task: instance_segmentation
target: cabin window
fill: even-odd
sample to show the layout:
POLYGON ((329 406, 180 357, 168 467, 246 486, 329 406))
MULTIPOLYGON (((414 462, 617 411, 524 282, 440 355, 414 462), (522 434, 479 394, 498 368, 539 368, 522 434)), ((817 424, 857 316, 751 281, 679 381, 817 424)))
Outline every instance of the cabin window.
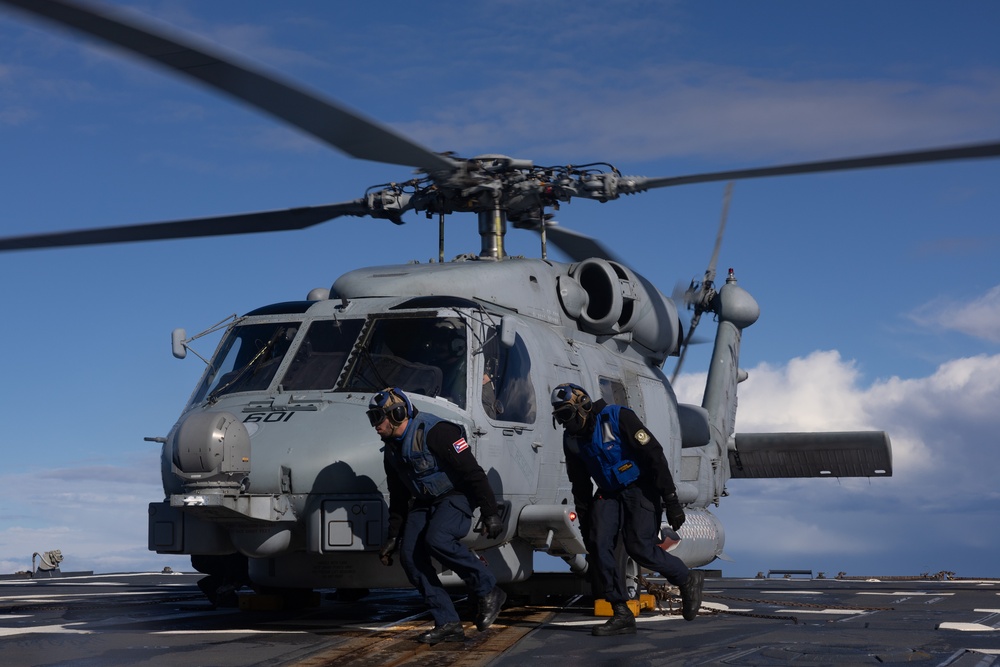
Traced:
POLYGON ((375 318, 353 361, 352 367, 343 385, 343 390, 374 392, 391 385, 405 391, 432 397, 442 397, 464 409, 466 405, 468 362, 467 329, 464 321, 457 317, 414 317, 386 318, 375 318))
POLYGON ((363 320, 325 320, 315 321, 310 324, 296 353, 281 381, 282 386, 286 391, 303 390, 329 390, 335 386, 351 350, 362 328, 363 320))
POLYGON ((534 423, 536 418, 536 405, 535 392, 530 376, 531 360, 521 335, 516 336, 514 345, 509 348, 499 344, 498 332, 490 326, 487 332, 486 342, 484 346, 484 375, 482 379, 482 401, 484 409, 490 418, 500 421, 527 423, 534 423))
POLYGON ((628 399, 626 390, 623 383, 614 379, 603 377, 599 377, 599 384, 602 399, 608 404, 617 405, 628 406, 628 399))
POLYGON ((192 400, 196 403, 206 399, 212 400, 229 393, 265 390, 270 384, 301 324, 297 322, 273 322, 250 324, 234 327, 227 334, 192 400))

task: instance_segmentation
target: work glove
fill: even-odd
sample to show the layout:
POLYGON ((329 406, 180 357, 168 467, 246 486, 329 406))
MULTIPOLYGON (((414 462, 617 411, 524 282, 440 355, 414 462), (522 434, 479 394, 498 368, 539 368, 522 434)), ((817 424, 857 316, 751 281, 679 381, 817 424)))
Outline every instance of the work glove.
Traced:
POLYGON ((483 518, 482 521, 483 525, 481 533, 489 539, 496 539, 503 531, 503 523, 499 515, 493 514, 483 518))
POLYGON ((379 553, 379 558, 383 565, 387 566, 391 566, 393 562, 392 556, 397 551, 398 541, 396 537, 390 537, 382 547, 379 553))
POLYGON ((664 507, 668 523, 675 531, 679 530, 685 521, 685 514, 680 504, 676 492, 672 492, 663 496, 664 507))

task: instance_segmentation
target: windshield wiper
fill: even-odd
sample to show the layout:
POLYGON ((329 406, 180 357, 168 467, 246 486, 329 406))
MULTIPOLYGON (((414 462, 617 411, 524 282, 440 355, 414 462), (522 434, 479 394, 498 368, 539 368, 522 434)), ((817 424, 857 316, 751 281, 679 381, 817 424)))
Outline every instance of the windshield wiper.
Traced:
POLYGON ((275 332, 270 339, 244 367, 238 371, 234 377, 224 385, 218 387, 210 393, 206 400, 209 405, 213 405, 219 398, 221 394, 244 378, 248 372, 256 368, 265 359, 265 355, 270 358, 269 354, 274 348, 281 337, 285 335, 287 327, 279 327, 275 332))

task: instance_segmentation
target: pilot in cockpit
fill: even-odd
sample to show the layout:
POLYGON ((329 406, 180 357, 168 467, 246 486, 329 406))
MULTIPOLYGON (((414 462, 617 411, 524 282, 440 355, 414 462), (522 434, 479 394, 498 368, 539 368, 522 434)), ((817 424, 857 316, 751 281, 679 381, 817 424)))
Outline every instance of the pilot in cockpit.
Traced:
POLYGON ((441 319, 435 322, 432 330, 428 335, 426 346, 427 353, 426 362, 440 368, 442 372, 442 385, 440 396, 449 400, 460 407, 465 407, 467 382, 466 345, 466 335, 464 322, 457 317, 441 319))

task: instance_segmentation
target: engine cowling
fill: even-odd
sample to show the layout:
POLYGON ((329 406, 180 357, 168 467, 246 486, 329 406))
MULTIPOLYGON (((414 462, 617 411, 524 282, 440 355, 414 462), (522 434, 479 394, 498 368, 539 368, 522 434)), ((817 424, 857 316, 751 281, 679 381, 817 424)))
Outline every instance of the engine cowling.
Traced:
POLYGON ((647 280, 619 263, 599 258, 591 258, 573 265, 567 276, 561 277, 559 284, 560 299, 565 312, 577 322, 582 330, 598 335, 616 336, 630 333, 632 343, 638 346, 641 352, 659 362, 676 351, 680 340, 680 324, 675 303, 661 293, 647 280))

